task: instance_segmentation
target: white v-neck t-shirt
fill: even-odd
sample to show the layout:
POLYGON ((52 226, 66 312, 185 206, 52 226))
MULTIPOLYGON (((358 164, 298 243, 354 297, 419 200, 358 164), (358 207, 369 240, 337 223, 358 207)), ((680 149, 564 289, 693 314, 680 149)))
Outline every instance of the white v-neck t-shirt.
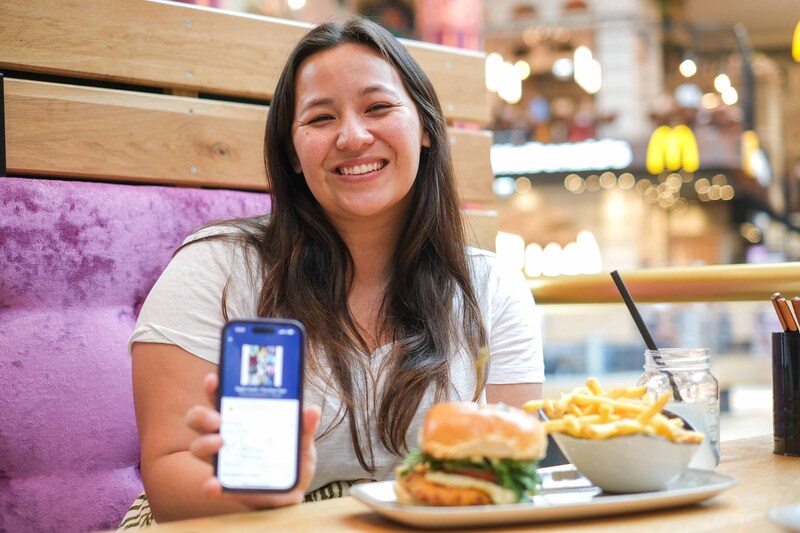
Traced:
MULTIPOLYGON (((211 240, 191 244, 176 254, 155 284, 144 303, 128 345, 138 342, 175 344, 190 353, 216 364, 219 362, 220 335, 224 322, 221 306, 223 288, 228 282, 227 307, 229 319, 255 318, 260 282, 249 274, 248 261, 241 247, 224 240, 211 240)), ((505 270, 494 253, 469 247, 468 252, 476 294, 487 332, 490 358, 488 380, 489 384, 539 383, 545 380, 539 315, 529 288, 521 272, 505 270)), ((381 480, 393 478, 393 469, 403 460, 382 447, 373 428, 376 409, 373 398, 380 398, 384 383, 378 377, 378 371, 390 347, 384 346, 377 349, 369 358, 371 376, 355 387, 378 386, 377 394, 367 394, 367 404, 360 411, 359 423, 364 430, 361 434, 370 436, 376 471, 370 474, 359 465, 351 440, 349 422, 346 418, 330 430, 341 418, 341 404, 335 392, 327 391, 322 378, 307 375, 304 392, 304 405, 318 405, 323 413, 316 442, 318 461, 311 491, 334 482, 372 479, 381 480)), ((472 358, 462 350, 451 357, 449 401, 472 400, 477 380, 472 358)), ((425 413, 432 403, 431 393, 424 397, 409 429, 407 443, 410 448, 417 447, 417 436, 425 413)), ((189 237, 186 242, 220 230, 212 228, 189 237)))

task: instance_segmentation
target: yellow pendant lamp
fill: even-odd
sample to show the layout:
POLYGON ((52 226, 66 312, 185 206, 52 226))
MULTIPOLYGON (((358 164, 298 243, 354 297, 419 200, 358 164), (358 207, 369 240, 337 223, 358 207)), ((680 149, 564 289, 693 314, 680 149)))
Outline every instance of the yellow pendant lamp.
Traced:
POLYGON ((800 62, 800 22, 799 20, 794 31, 792 49, 792 55, 795 62, 800 62))
POLYGON ((693 133, 687 125, 679 125, 674 128, 664 125, 657 128, 652 134, 648 144, 646 156, 646 169, 652 174, 658 174, 665 170, 676 171, 682 169, 688 172, 695 172, 699 167, 699 153, 697 143, 693 133))

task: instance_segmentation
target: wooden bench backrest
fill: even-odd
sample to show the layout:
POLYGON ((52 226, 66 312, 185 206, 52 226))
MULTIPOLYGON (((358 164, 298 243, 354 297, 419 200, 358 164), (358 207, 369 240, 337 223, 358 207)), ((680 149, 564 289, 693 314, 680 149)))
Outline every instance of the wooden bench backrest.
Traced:
MULTIPOLYGON (((292 46, 312 26, 296 22, 234 13, 157 0, 99 0, 54 3, 44 0, 0 2, 0 71, 4 72, 6 174, 258 190, 264 190, 263 141, 268 105, 279 73, 292 46)), ((489 119, 489 105, 484 80, 484 53, 405 40, 405 44, 431 78, 450 123, 463 122, 485 125, 489 119)), ((450 133, 460 193, 464 204, 483 205, 492 201, 489 131, 450 128, 450 133)), ((494 248, 495 218, 491 212, 467 210, 476 241, 485 248, 494 248)))

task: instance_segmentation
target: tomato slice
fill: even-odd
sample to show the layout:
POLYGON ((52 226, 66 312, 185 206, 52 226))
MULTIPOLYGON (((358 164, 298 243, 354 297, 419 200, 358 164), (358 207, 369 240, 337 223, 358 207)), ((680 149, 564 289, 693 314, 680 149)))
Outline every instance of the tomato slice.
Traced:
POLYGON ((452 471, 451 474, 466 476, 494 483, 496 482, 496 477, 495 473, 490 470, 481 470, 465 468, 452 471))

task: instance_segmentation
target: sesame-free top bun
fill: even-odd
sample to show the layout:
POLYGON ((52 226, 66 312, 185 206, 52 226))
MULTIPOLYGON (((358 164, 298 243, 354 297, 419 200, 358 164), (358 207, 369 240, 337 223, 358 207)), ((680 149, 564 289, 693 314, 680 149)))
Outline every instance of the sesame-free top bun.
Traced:
POLYGON ((480 457, 521 460, 537 460, 543 458, 547 449, 547 441, 545 429, 536 416, 512 407, 496 404, 482 405, 472 402, 438 404, 433 406, 426 415, 419 437, 421 451, 438 459, 456 459, 480 457))

